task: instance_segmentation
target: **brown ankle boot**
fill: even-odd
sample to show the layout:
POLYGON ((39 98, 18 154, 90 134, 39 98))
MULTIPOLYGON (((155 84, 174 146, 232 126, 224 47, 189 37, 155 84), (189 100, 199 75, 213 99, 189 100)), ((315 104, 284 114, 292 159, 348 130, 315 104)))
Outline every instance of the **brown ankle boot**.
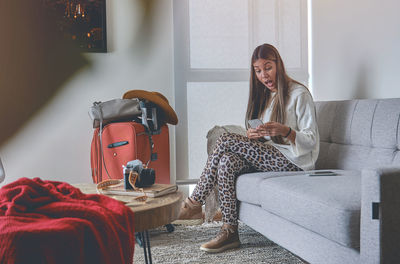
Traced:
POLYGON ((201 245, 200 249, 204 251, 212 253, 216 253, 224 251, 228 249, 236 248, 240 246, 240 242, 238 232, 238 227, 233 225, 223 224, 220 231, 215 238, 208 242, 202 245, 201 245))
POLYGON ((203 223, 202 210, 202 205, 199 203, 197 203, 190 198, 188 196, 182 204, 179 215, 178 220, 174 221, 173 224, 188 225, 199 225, 203 223))

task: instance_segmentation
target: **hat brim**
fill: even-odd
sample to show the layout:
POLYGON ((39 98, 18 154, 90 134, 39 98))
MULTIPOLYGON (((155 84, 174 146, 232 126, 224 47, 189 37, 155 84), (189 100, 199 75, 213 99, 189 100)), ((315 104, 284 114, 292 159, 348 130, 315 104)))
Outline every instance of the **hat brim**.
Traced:
POLYGON ((178 123, 178 119, 176 114, 172 107, 170 106, 168 101, 167 98, 160 93, 156 92, 152 92, 143 90, 129 90, 131 91, 127 91, 123 96, 123 99, 128 99, 137 98, 147 100, 154 103, 158 106, 164 111, 165 115, 166 122, 170 124, 175 125, 178 123))

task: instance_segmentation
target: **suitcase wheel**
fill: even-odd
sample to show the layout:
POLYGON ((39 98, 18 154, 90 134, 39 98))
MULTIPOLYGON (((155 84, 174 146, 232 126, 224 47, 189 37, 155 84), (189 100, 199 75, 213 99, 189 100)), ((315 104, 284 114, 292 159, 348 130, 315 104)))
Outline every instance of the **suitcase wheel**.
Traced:
POLYGON ((169 224, 165 225, 166 228, 169 233, 173 232, 175 230, 175 226, 172 224, 169 224))

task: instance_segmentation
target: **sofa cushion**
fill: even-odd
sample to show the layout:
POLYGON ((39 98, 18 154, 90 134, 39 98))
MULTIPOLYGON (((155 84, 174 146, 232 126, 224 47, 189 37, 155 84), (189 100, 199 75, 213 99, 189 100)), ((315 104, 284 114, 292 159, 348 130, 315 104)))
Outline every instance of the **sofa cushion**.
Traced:
POLYGON ((399 120, 400 112, 400 97, 395 99, 355 100, 316 102, 316 107, 318 127, 320 135, 320 150, 318 159, 316 163, 316 168, 321 169, 334 168, 348 170, 360 170, 368 167, 389 166, 400 166, 400 124, 399 120))
MULTIPOLYGON (((259 188, 258 198, 263 209, 277 215, 334 241, 346 247, 359 248, 360 234, 361 180, 360 172, 356 171, 341 171, 337 170, 338 176, 324 176, 312 177, 307 175, 300 175, 292 177, 285 176, 281 177, 267 178, 261 181, 258 188, 259 188)), ((266 224, 268 224, 268 219, 266 219, 266 224)))
POLYGON ((300 175, 306 174, 306 172, 303 171, 299 172, 262 172, 243 174, 238 177, 236 183, 236 188, 237 200, 257 205, 261 205, 259 197, 259 192, 260 194, 259 187, 261 182, 266 179, 274 177, 284 177, 300 175))

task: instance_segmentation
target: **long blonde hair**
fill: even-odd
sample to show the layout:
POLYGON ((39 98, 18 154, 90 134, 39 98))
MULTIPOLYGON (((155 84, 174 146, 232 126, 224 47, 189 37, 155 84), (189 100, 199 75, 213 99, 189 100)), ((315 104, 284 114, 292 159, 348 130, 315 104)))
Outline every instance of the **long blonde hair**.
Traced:
MULTIPOLYGON (((270 101, 271 91, 258 80, 253 65, 258 59, 273 60, 276 64, 276 84, 277 92, 272 109, 270 120, 284 124, 286 120, 286 106, 289 96, 289 87, 291 83, 296 83, 305 86, 294 80, 287 75, 282 59, 277 49, 273 46, 269 44, 264 44, 257 47, 254 51, 251 60, 251 69, 250 84, 249 97, 245 121, 246 128, 248 128, 248 120, 260 118, 265 111, 268 106, 269 108, 268 102, 270 101)), ((273 142, 282 144, 283 140, 281 136, 272 137, 273 142)))

